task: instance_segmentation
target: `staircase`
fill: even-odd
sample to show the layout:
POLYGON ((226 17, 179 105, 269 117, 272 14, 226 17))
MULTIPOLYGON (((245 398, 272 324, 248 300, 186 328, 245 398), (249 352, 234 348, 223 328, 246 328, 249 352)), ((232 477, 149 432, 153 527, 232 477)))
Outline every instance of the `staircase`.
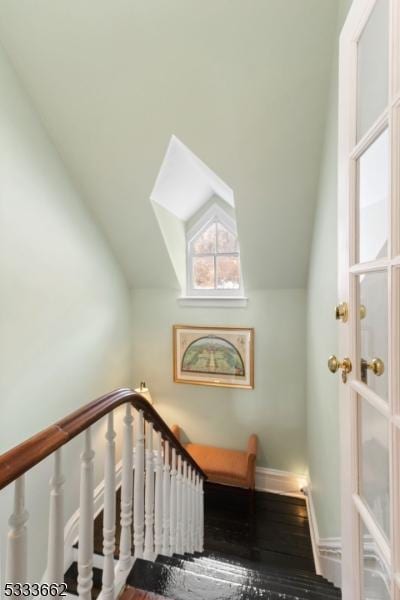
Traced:
POLYGON ((234 563, 226 556, 207 555, 201 556, 181 556, 167 557, 159 556, 154 563, 138 559, 135 564, 127 580, 129 586, 150 591, 175 600, 254 600, 262 598, 268 600, 336 600, 341 598, 340 591, 320 576, 306 572, 294 570, 281 570, 254 562, 246 568, 234 563))
MULTIPOLYGON (((257 492, 253 496, 242 490, 210 484, 205 486, 205 552, 167 555, 159 554, 154 561, 137 558, 126 580, 127 586, 122 595, 122 600, 242 600, 253 600, 263 598, 267 600, 340 600, 341 592, 321 576, 315 574, 307 515, 304 500, 257 492)), ((102 586, 102 551, 103 511, 96 518, 94 524, 94 562, 101 568, 94 568, 92 595, 94 600, 99 596, 102 586)), ((70 594, 77 594, 77 564, 75 561, 64 576, 70 594)), ((117 525, 115 561, 119 556, 120 529, 117 525)), ((120 490, 116 497, 116 506, 120 507, 120 490)), ((118 509, 116 524, 121 520, 118 509)))
POLYGON ((130 389, 120 389, 97 399, 16 447, 0 456, 0 490, 12 485, 13 506, 9 524, 5 580, 15 587, 10 597, 15 600, 20 596, 19 583, 28 581, 30 555, 28 549, 29 514, 26 509, 25 482, 37 464, 52 455, 47 547, 35 549, 48 559, 41 585, 66 583, 70 600, 79 595, 80 600, 250 600, 263 598, 271 600, 305 600, 340 599, 340 591, 315 573, 305 504, 303 500, 204 483, 207 477, 147 400, 130 389), (80 460, 80 489, 74 501, 79 507, 79 529, 74 547, 64 553, 64 496, 68 489, 68 474, 64 474, 62 448, 81 433, 82 445, 80 460), (104 419, 105 435, 97 444, 103 444, 102 461, 104 470, 102 511, 95 515, 94 464, 97 457, 92 440, 92 425, 104 419), (122 416, 115 411, 121 406, 125 408, 121 431, 122 459, 116 466, 116 429, 114 420, 122 416))

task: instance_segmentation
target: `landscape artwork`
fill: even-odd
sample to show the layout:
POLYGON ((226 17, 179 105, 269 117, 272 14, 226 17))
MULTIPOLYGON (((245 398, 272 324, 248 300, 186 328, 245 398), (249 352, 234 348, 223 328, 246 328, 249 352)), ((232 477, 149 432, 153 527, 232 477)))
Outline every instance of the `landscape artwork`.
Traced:
POLYGON ((206 327, 175 325, 173 329, 174 381, 178 383, 227 387, 237 387, 250 389, 254 388, 254 332, 253 328, 206 327))

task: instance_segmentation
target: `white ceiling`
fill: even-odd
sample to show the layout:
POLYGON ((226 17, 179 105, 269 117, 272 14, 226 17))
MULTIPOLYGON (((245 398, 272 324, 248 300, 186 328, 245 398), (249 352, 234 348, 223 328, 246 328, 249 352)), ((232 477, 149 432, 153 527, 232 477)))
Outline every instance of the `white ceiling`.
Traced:
POLYGON ((171 212, 182 221, 187 221, 207 202, 215 195, 223 199, 233 207, 234 203, 233 191, 227 185, 175 136, 173 135, 171 139, 150 198, 171 212))
POLYGON ((305 286, 331 64, 333 35, 336 27, 337 0, 56 0, 0 0, 0 39, 73 179, 106 234, 133 287, 177 287, 177 281, 149 199, 171 135, 175 134, 234 190, 246 288, 292 287, 305 286))

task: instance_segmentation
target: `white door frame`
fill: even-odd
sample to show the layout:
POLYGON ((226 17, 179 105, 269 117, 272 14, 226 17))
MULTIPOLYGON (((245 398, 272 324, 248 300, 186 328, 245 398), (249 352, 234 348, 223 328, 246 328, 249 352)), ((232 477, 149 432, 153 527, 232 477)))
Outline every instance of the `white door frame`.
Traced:
POLYGON ((338 196, 338 302, 346 301, 349 305, 349 320, 339 325, 339 357, 351 357, 354 368, 346 384, 340 383, 339 399, 340 407, 342 551, 342 584, 343 600, 361 600, 359 515, 367 524, 381 552, 390 565, 393 579, 391 594, 392 600, 400 600, 400 400, 399 396, 400 304, 400 69, 400 0, 389 0, 390 8, 389 78, 390 84, 388 109, 376 122, 364 138, 356 144, 356 90, 357 42, 377 0, 354 0, 340 37, 339 78, 338 196), (356 160, 385 127, 389 127, 391 159, 391 188, 389 192, 389 239, 388 260, 379 260, 365 264, 361 267, 356 264, 356 246, 355 242, 356 222, 356 160), (376 270, 380 267, 388 268, 389 353, 389 404, 385 403, 357 378, 357 320, 355 316, 358 309, 355 274, 376 270), (358 496, 358 473, 359 435, 357 399, 359 393, 389 419, 389 445, 391 488, 391 541, 390 546, 358 496))

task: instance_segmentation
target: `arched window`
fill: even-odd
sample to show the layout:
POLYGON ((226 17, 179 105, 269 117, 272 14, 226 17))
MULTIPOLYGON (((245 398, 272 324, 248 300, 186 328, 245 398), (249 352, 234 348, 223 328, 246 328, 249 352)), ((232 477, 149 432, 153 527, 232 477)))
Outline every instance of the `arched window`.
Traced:
POLYGON ((240 253, 235 222, 217 204, 202 217, 190 230, 188 234, 188 245, 187 286, 189 295, 237 296, 242 294, 242 283, 240 263, 240 253))

